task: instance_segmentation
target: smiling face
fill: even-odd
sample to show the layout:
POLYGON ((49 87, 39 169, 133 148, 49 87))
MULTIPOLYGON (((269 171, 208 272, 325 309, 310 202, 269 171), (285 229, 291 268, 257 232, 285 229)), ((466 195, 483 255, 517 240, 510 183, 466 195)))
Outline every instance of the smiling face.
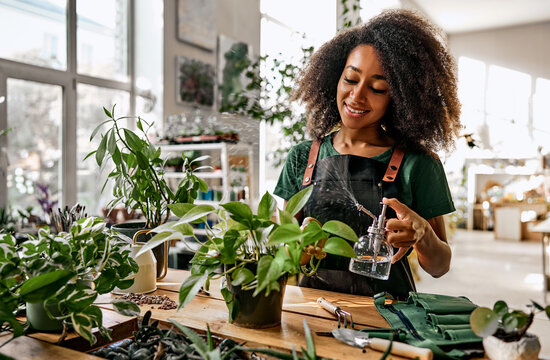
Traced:
POLYGON ((385 79, 382 67, 377 57, 376 51, 371 45, 359 45, 350 52, 344 69, 339 80, 337 90, 337 104, 343 127, 356 130, 366 128, 378 128, 382 117, 384 116, 390 102, 389 86, 385 79))

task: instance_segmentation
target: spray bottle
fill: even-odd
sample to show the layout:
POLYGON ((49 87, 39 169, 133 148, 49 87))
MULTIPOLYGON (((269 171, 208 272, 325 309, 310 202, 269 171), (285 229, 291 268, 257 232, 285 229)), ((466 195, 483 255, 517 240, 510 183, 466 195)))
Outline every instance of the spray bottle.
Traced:
POLYGON ((356 204, 359 211, 361 211, 372 217, 373 221, 372 225, 368 228, 366 236, 362 236, 354 246, 354 250, 357 256, 351 259, 349 267, 350 271, 358 274, 379 279, 388 280, 391 266, 391 259, 393 255, 393 247, 386 241, 385 230, 387 204, 382 204, 382 210, 378 219, 369 211, 360 204, 356 204))

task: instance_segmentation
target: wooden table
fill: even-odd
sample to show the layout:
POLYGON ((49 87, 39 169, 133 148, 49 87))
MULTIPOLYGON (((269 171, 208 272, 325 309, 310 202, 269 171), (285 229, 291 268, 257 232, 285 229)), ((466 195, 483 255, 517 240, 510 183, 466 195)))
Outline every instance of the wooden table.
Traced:
MULTIPOLYGON (((307 321, 314 338, 317 354, 322 357, 342 359, 358 358, 365 359, 379 359, 383 353, 371 349, 363 350, 346 345, 334 338, 318 336, 314 332, 321 331, 325 332, 337 328, 336 318, 316 304, 317 297, 322 296, 352 314, 357 328, 382 328, 390 326, 376 309, 372 298, 361 296, 337 293, 287 285, 284 300, 281 326, 267 329, 251 329, 239 327, 228 323, 228 310, 219 291, 219 279, 211 283, 209 296, 200 294, 181 310, 159 310, 157 305, 141 305, 142 315, 148 310, 152 310, 153 318, 160 320, 161 324, 170 325, 169 319, 174 319, 186 326, 199 331, 205 331, 208 324, 213 334, 223 337, 234 339, 239 342, 246 341, 246 346, 270 348, 290 352, 294 346, 297 350, 306 346, 303 324, 303 318, 307 321)), ((36 333, 15 340, 0 349, 1 353, 20 359, 72 358, 93 359, 91 355, 80 354, 76 358, 73 350, 53 345, 57 341, 58 335, 36 333), (22 352, 22 347, 29 351, 22 352)), ((177 302, 180 283, 189 275, 187 271, 170 269, 167 276, 158 284, 158 288, 152 295, 166 295, 177 302)), ((109 305, 103 306, 104 324, 121 333, 136 325, 136 320, 116 314, 109 305)), ((77 344, 79 337, 74 334, 68 337, 65 344, 77 344)), ((115 295, 108 294, 102 296, 99 302, 104 302, 115 295)), ((405 358, 393 356, 395 360, 405 358)))

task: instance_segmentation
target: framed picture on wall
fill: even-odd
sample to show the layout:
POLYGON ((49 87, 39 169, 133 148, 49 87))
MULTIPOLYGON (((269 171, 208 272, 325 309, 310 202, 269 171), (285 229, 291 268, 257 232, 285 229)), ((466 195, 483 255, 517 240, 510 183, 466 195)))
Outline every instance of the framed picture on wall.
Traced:
POLYGON ((177 56, 176 61, 177 86, 176 93, 177 103, 208 106, 212 106, 214 102, 215 70, 213 65, 194 59, 183 56, 177 56))
POLYGON ((214 50, 216 46, 216 0, 178 0, 178 5, 177 38, 182 41, 210 51, 214 50))
POLYGON ((231 112, 227 105, 229 100, 230 96, 239 94, 244 90, 250 81, 246 77, 246 72, 252 60, 252 55, 251 46, 243 42, 237 41, 221 34, 218 41, 218 65, 217 69, 218 79, 218 106, 220 112, 231 112))

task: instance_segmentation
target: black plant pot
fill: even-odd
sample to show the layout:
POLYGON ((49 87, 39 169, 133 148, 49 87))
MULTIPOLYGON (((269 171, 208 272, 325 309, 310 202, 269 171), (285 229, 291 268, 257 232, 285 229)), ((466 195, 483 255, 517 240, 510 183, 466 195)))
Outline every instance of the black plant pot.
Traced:
POLYGON ((278 280, 281 291, 272 291, 266 296, 264 291, 255 297, 253 296, 254 290, 242 290, 240 286, 232 286, 230 278, 227 276, 227 285, 228 289, 232 294, 237 307, 236 315, 234 317, 232 324, 242 327, 251 328, 266 328, 278 326, 281 322, 281 317, 284 294, 287 280, 287 275, 278 280))
MULTIPOLYGON (((157 280, 162 279, 166 274, 167 265, 168 245, 166 242, 164 245, 159 245, 152 249, 154 255, 157 262, 156 266, 157 280)), ((135 234, 142 230, 148 230, 145 227, 145 222, 126 222, 118 224, 112 226, 112 229, 127 236, 133 240, 135 234)), ((136 241, 138 243, 145 243, 151 239, 155 235, 149 231, 148 233, 142 233, 137 236, 136 241)))

